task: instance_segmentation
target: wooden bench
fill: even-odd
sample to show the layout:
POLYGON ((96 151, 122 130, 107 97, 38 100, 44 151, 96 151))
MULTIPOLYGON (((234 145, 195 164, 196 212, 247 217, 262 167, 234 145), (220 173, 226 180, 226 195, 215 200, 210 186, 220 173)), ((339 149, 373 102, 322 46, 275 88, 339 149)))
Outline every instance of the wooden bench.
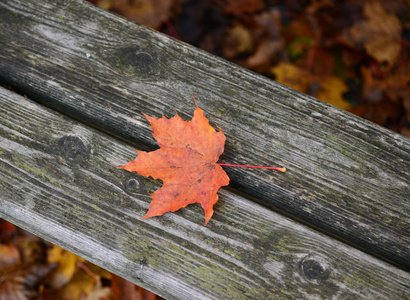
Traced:
POLYGON ((168 299, 410 299, 410 259, 410 143, 409 139, 183 43, 109 13, 81 0, 39 1, 5 0, 0 3, 0 81, 21 94, 0 87, 0 217, 29 231, 168 299), (147 194, 161 187, 161 182, 116 168, 135 158, 135 149, 154 150, 157 146, 142 112, 155 117, 173 115, 175 110, 185 119, 191 119, 195 106, 190 93, 194 94, 212 125, 222 127, 227 137, 225 151, 220 161, 225 163, 282 166, 289 170, 285 173, 254 169, 226 168, 232 184, 220 190, 214 215, 205 228, 203 211, 199 205, 192 205, 177 212, 141 221, 148 208, 151 197, 147 194))

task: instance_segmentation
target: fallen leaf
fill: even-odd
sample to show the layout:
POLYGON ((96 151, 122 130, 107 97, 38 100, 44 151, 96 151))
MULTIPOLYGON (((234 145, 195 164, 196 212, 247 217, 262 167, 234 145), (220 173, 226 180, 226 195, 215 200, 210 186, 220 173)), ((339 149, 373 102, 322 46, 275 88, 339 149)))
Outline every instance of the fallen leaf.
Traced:
POLYGON ((255 48, 255 52, 244 61, 244 66, 257 72, 263 73, 267 71, 271 65, 273 61, 277 60, 285 51, 285 42, 281 35, 281 16, 279 10, 275 9, 270 9, 270 10, 255 16, 254 21, 256 23, 257 29, 254 30, 255 40, 259 40, 255 48))
POLYGON ((316 95, 315 95, 318 99, 333 105, 342 109, 346 110, 350 108, 350 103, 343 98, 343 94, 349 90, 345 82, 341 79, 337 77, 333 76, 327 76, 320 81, 321 87, 316 95))
POLYGON ((234 22, 231 28, 229 28, 226 35, 225 40, 222 46, 222 53, 226 58, 231 59, 235 57, 239 54, 247 53, 251 51, 254 43, 251 33, 249 29, 239 22, 234 22))
POLYGON ((349 90, 345 82, 341 79, 335 76, 314 75, 299 67, 288 63, 281 63, 271 69, 271 72, 275 75, 277 81, 290 87, 305 93, 307 93, 323 101, 338 107, 342 109, 346 109, 350 108, 350 104, 343 98, 343 94, 349 90))
POLYGON ((193 203, 200 203, 205 212, 205 226, 213 214, 213 206, 218 200, 217 192, 221 186, 229 185, 229 178, 223 169, 217 163, 219 157, 224 151, 225 136, 221 128, 219 133, 209 125, 208 119, 204 116, 204 112, 197 106, 191 121, 185 121, 177 114, 169 119, 164 117, 157 119, 144 114, 150 123, 153 131, 153 136, 158 142, 160 149, 150 152, 138 151, 138 157, 121 168, 130 171, 134 171, 144 176, 149 176, 163 181, 163 186, 152 194, 153 199, 148 212, 143 219, 155 216, 159 216, 166 212, 173 212, 193 203))
POLYGON ((271 72, 275 75, 277 81, 299 91, 306 93, 308 88, 310 75, 309 77, 308 72, 292 64, 288 63, 280 63, 276 66, 271 68, 271 72))
POLYGON ((395 64, 399 56, 401 49, 400 41, 402 28, 399 20, 395 15, 387 13, 379 2, 375 1, 365 3, 364 8, 364 14, 367 19, 356 23, 345 32, 345 39, 356 45, 363 45, 367 53, 376 59, 380 63, 387 62, 388 66, 391 67, 395 64))
MULTIPOLYGON (((57 289, 47 287, 43 290, 42 295, 42 300, 57 299, 61 300, 82 299, 88 299, 88 297, 92 291, 96 292, 101 286, 100 279, 98 276, 96 277, 91 276, 83 270, 78 267, 69 282, 63 286, 57 289)), ((111 291, 107 290, 108 294, 111 291)))
POLYGON ((68 283, 72 278, 77 268, 77 264, 79 261, 83 261, 83 259, 68 251, 56 245, 52 245, 54 246, 48 251, 48 263, 59 263, 58 267, 52 272, 48 278, 47 283, 49 286, 55 289, 59 289, 68 283))

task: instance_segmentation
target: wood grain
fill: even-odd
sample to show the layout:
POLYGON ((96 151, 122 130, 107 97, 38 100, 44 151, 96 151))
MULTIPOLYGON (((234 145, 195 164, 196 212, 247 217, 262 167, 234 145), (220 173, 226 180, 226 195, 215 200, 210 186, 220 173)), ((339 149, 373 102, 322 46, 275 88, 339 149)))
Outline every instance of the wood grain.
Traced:
POLYGON ((192 205, 177 212, 146 220, 140 219, 148 209, 150 198, 146 193, 160 187, 158 182, 115 168, 135 154, 134 147, 50 110, 7 90, 0 88, 0 216, 109 270, 168 299, 407 299, 410 295, 408 273, 265 208, 227 189, 222 189, 214 215, 207 227, 203 226, 204 214, 199 205, 192 205))
MULTIPOLYGON (((5 0, 0 3, 0 80, 39 102, 120 138, 143 150, 157 148, 141 111, 156 117, 174 114, 173 108, 186 119, 190 118, 195 107, 190 92, 194 94, 212 124, 222 127, 227 137, 226 150, 220 161, 227 163, 278 166, 285 166, 289 172, 283 173, 263 170, 227 168, 233 187, 265 205, 280 211, 405 269, 410 270, 410 186, 410 139, 392 132, 197 49, 78 0, 66 1, 35 1, 5 0)), ((125 161, 134 158, 130 154, 125 161)))

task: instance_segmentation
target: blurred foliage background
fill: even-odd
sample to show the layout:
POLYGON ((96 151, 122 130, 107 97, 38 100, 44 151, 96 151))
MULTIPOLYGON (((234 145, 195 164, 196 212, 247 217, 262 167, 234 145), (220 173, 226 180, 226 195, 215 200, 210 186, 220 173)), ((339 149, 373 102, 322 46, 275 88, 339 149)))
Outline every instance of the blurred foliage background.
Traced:
POLYGON ((334 1, 328 0, 287 0, 283 1, 271 0, 88 0, 98 6, 112 11, 138 23, 155 29, 278 81, 284 84, 353 113, 385 127, 410 137, 410 74, 409 51, 410 29, 410 1, 406 0, 373 1, 357 0, 334 1))

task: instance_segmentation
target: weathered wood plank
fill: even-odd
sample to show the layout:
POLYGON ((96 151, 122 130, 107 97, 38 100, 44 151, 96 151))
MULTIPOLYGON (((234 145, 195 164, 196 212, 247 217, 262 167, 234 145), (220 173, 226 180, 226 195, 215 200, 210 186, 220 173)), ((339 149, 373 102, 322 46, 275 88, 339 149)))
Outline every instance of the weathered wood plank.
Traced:
POLYGON ((158 188, 158 182, 115 168, 134 153, 134 148, 97 131, 56 113, 7 90, 0 89, 0 216, 97 264, 169 299, 368 299, 405 299, 410 297, 409 274, 355 249, 286 218, 236 194, 228 189, 221 190, 216 214, 207 227, 203 226, 203 212, 199 205, 194 205, 175 213, 166 214, 160 218, 140 220, 148 208, 150 199, 146 191, 158 188))
MULTIPOLYGON (((312 225, 405 268, 410 268, 409 250, 410 246, 410 186, 410 140, 389 131, 208 54, 80 1, 35 1, 5 0, 0 3, 0 80, 22 91, 34 99, 94 126, 102 129, 144 149, 152 149, 156 147, 141 111, 154 116, 173 115, 173 107, 184 117, 189 118, 195 108, 189 92, 193 93, 213 124, 221 126, 228 137, 223 162, 244 164, 286 166, 289 170, 284 174, 257 170, 227 169, 233 187, 268 205, 286 212, 312 225)), ((121 163, 131 160, 134 155, 128 155, 121 163)))

